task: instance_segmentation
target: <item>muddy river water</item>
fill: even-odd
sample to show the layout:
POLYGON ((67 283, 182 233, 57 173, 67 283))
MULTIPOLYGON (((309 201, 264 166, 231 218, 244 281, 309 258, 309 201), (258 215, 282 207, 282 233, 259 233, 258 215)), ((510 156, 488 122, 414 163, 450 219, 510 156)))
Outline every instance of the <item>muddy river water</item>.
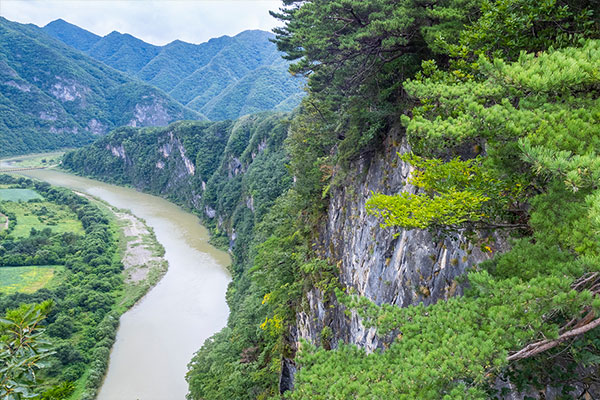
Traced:
POLYGON ((147 293, 145 297, 121 317, 115 345, 112 350, 107 376, 97 398, 101 400, 184 400, 187 392, 187 383, 184 379, 189 361, 205 340, 225 326, 229 311, 225 301, 226 288, 230 278, 226 268, 230 262, 229 255, 208 244, 208 232, 200 223, 198 218, 166 200, 127 188, 112 185, 68 174, 52 169, 21 172, 20 174, 95 196, 119 208, 129 209, 154 229, 157 239, 164 247, 169 266, 168 272, 156 286, 147 293))

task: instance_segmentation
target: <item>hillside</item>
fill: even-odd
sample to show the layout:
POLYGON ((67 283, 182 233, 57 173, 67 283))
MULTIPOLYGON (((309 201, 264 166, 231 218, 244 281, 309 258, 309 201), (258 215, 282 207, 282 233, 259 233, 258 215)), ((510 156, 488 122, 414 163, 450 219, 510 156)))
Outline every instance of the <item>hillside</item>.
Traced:
MULTIPOLYGON (((139 126, 158 126, 182 119, 202 119, 201 115, 187 109, 162 91, 111 68, 65 45, 35 26, 15 23, 2 18, 0 24, 0 130, 0 156, 78 146, 90 142, 98 135, 104 134, 115 127, 124 125, 139 126)), ((89 43, 92 38, 84 33, 79 43, 89 43)))
POLYGON ((262 31, 245 31, 233 37, 226 36, 215 38, 200 44, 192 44, 176 40, 164 46, 151 45, 128 34, 114 32, 101 37, 62 20, 55 20, 43 28, 48 34, 110 66, 152 84, 168 93, 178 101, 212 120, 233 119, 249 113, 270 110, 290 111, 298 105, 302 96, 305 82, 302 78, 294 78, 287 72, 288 64, 281 59, 281 54, 270 40, 274 38, 273 34, 262 31), (250 95, 249 82, 253 82, 250 95))
MULTIPOLYGON (((153 131, 116 133, 97 144, 67 155, 64 163, 72 169, 162 194, 194 208, 234 252, 233 281, 226 296, 232 312, 227 327, 204 343, 189 365, 190 399, 248 399, 265 398, 310 399, 600 399, 600 193, 600 74, 600 30, 597 1, 536 2, 527 0, 451 1, 431 5, 420 2, 333 0, 326 2, 292 0, 279 17, 286 26, 277 30, 277 46, 295 60, 293 71, 310 76, 308 96, 287 122, 286 139, 255 141, 250 121, 237 121, 238 129, 184 136, 177 125, 161 132, 158 142, 153 131), (277 171, 274 182, 250 171, 261 155, 283 153, 258 170, 277 171), (258 194, 270 200, 257 208, 258 194)), ((278 137, 277 130, 261 129, 278 137)))

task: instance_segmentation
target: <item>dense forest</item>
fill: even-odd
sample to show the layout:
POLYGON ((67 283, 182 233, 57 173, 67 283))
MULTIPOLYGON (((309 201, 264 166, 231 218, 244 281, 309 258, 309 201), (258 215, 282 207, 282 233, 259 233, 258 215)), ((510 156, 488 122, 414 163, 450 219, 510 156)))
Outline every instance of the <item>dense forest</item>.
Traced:
MULTIPOLYGON (((91 147, 66 155, 65 167, 168 196, 197 210, 218 238, 225 238, 234 255, 233 280, 226 295, 231 309, 227 327, 207 341, 189 365, 190 399, 284 399, 481 399, 514 396, 537 398, 592 398, 600 396, 600 267, 598 165, 600 30, 597 0, 449 0, 432 3, 415 0, 332 0, 327 2, 284 0, 285 8, 273 15, 285 24, 276 30, 276 43, 292 63, 291 72, 308 76, 309 94, 292 115, 250 116, 234 122, 175 124, 163 129, 120 129, 91 147), (401 307, 360 293, 363 288, 344 281, 344 268, 360 268, 334 256, 327 234, 341 194, 360 192, 347 181, 361 162, 379 157, 400 130, 403 150, 387 168, 407 168, 407 177, 397 192, 369 194, 365 212, 400 243, 413 231, 426 231, 435 238, 461 238, 489 257, 449 283, 451 296, 434 298, 426 285, 410 287, 415 296, 401 307), (337 332, 351 322, 375 332, 377 346, 367 349, 337 332), (338 315, 312 336, 300 329, 334 311, 338 315), (315 291, 324 299, 314 312, 315 291)), ((451 269, 463 261, 453 258, 443 265, 451 269)), ((384 238, 373 237, 371 249, 384 238)))
POLYGON ((298 105, 303 94, 302 88, 305 84, 305 80, 286 73, 289 63, 282 59, 276 47, 271 41, 274 37, 272 33, 257 30, 241 32, 233 37, 225 36, 214 38, 205 43, 193 44, 177 40, 164 46, 157 46, 147 43, 128 34, 124 34, 114 31, 103 38, 60 19, 47 24, 43 30, 63 42, 116 69, 127 73, 153 85, 164 91, 183 104, 213 120, 232 119, 248 114, 267 110, 290 111, 298 105))
POLYGON ((202 119, 201 115, 185 107, 157 88, 132 78, 99 62, 64 44, 33 25, 18 24, 0 17, 0 112, 0 156, 19 154, 69 147, 76 147, 90 143, 97 137, 118 126, 126 125, 143 126, 165 125, 178 119, 202 119))

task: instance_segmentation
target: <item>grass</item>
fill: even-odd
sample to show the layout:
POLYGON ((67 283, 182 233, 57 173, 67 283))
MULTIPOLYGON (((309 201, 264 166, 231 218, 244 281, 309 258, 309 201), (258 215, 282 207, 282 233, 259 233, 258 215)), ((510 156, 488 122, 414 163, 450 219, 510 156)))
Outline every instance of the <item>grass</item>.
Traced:
POLYGON ((66 152, 62 151, 56 152, 34 154, 14 157, 13 157, 2 160, 5 163, 10 165, 6 168, 22 168, 43 167, 47 167, 58 164, 62 157, 62 155, 66 152))
POLYGON ((44 199, 37 192, 31 189, 26 189, 4 188, 0 188, 0 200, 16 202, 21 201, 27 201, 35 199, 44 199))
POLYGON ((0 293, 11 294, 19 292, 24 293, 33 293, 47 285, 55 275, 55 273, 64 269, 62 266, 22 266, 18 267, 0 267, 0 293))
POLYGON ((82 225, 75 214, 66 206, 44 201, 41 202, 22 203, 10 202, 3 202, 2 206, 6 212, 12 212, 16 215, 17 223, 14 229, 11 233, 12 237, 20 238, 29 236, 31 229, 42 230, 49 227, 54 233, 61 233, 70 232, 81 235, 85 233, 82 225))

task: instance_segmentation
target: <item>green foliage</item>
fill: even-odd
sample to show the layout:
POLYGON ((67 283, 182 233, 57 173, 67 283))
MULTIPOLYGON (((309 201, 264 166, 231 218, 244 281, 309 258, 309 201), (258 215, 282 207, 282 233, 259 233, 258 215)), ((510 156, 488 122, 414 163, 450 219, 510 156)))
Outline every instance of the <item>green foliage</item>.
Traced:
POLYGON ((598 22, 598 2, 594 0, 581 1, 561 0, 538 1, 534 0, 486 0, 481 2, 480 17, 460 33, 459 43, 448 45, 448 41, 455 41, 452 37, 440 37, 440 41, 449 53, 456 57, 462 57, 483 54, 489 57, 513 60, 517 58, 521 51, 534 52, 543 51, 547 49, 572 46, 581 39, 593 37, 598 38, 599 27, 598 22))
POLYGON ((500 217, 501 210, 514 202, 519 193, 520 183, 510 189, 507 184, 492 177, 490 173, 481 166, 482 160, 478 158, 462 161, 458 157, 447 162, 437 159, 425 159, 412 154, 399 156, 403 161, 409 163, 417 168, 408 182, 423 191, 416 194, 405 192, 392 196, 374 194, 367 203, 367 212, 383 219, 382 227, 399 226, 407 228, 460 228, 467 222, 476 222, 485 221, 489 223, 500 217))
POLYGON ((40 304, 23 304, 18 309, 7 310, 4 318, 0 318, 0 397, 7 400, 18 400, 34 397, 38 392, 39 388, 36 378, 36 372, 46 366, 46 360, 52 353, 49 343, 42 338, 43 333, 42 322, 47 316, 52 306, 52 301, 46 301, 40 304))
POLYGON ((327 193, 326 186, 332 177, 334 161, 330 151, 337 141, 332 135, 328 125, 322 121, 335 117, 332 109, 318 108, 308 99, 304 99, 298 113, 292 121, 289 134, 286 140, 286 147, 290 155, 290 169, 296 180, 295 189, 299 196, 300 208, 307 210, 309 224, 315 225, 315 221, 325 208, 327 193))
POLYGON ((63 400, 69 398, 75 390, 75 385, 71 382, 65 381, 60 384, 53 387, 47 390, 35 399, 44 400, 63 400))
POLYGON ((24 303, 36 303, 51 299, 55 305, 48 316, 46 333, 55 345, 55 353, 46 360, 50 363, 38 375, 42 377, 44 382, 42 389, 49 389, 68 381, 74 382, 85 375, 87 380, 81 384, 87 388, 83 398, 93 398, 107 368, 110 349, 114 340, 119 316, 112 311, 117 295, 122 288, 123 280, 114 230, 104 213, 86 199, 67 190, 54 188, 47 184, 0 174, 0 183, 33 190, 42 195, 46 202, 13 203, 23 207, 30 207, 29 212, 44 215, 50 210, 67 208, 70 213, 75 215, 78 222, 83 229, 79 232, 55 232, 48 228, 41 230, 32 229, 28 236, 17 238, 10 235, 0 242, 0 265, 24 265, 37 264, 36 268, 49 263, 62 265, 60 277, 45 287, 29 293, 21 292, 0 295, 0 311, 14 308, 24 303))
MULTIPOLYGON (((387 224, 412 228, 445 225, 464 227, 470 222, 480 222, 484 204, 492 203, 501 210, 515 207, 528 218, 529 236, 516 240, 513 249, 467 274, 469 288, 465 295, 432 305, 401 308, 386 304, 378 306, 367 300, 338 293, 348 307, 355 308, 380 335, 392 335, 384 350, 367 355, 362 349, 343 345, 335 352, 306 346, 300 359, 302 367, 297 376, 296 389, 289 398, 467 398, 480 399, 494 397, 494 382, 498 377, 509 376, 520 390, 527 386, 568 385, 578 378, 573 372, 583 358, 596 369, 600 352, 597 329, 577 338, 569 345, 558 346, 530 360, 508 363, 507 355, 539 339, 554 339, 567 328, 561 327, 598 306, 597 290, 576 289, 579 278, 600 271, 597 209, 598 189, 594 179, 597 151, 597 105, 600 86, 598 41, 589 40, 574 48, 567 48, 534 55, 522 53, 515 63, 479 58, 478 76, 468 77, 433 70, 404 86, 422 102, 405 121, 409 137, 419 150, 428 154, 446 156, 473 146, 484 146, 477 151, 482 156, 465 161, 402 157, 419 167, 411 182, 424 192, 397 196, 374 196, 370 204, 387 224), (514 191, 506 182, 528 182, 528 187, 514 191), (560 367, 548 369, 554 363, 560 367)), ((492 212, 492 216, 502 223, 506 218, 502 212, 492 212)))
POLYGON ((190 398, 208 398, 221 399, 232 397, 243 399, 265 398, 276 395, 281 356, 286 351, 282 339, 286 326, 293 317, 289 304, 299 300, 301 292, 297 278, 298 264, 303 257, 297 253, 303 244, 302 235, 296 231, 293 222, 297 220, 298 212, 294 205, 294 192, 288 192, 275 200, 281 193, 278 188, 288 189, 290 177, 274 174, 266 179, 277 168, 282 168, 281 159, 276 158, 264 165, 260 157, 266 157, 266 152, 255 158, 243 179, 253 191, 262 186, 262 193, 254 193, 254 223, 245 228, 246 218, 233 215, 233 222, 237 235, 234 251, 234 282, 228 291, 227 297, 231 310, 228 327, 205 343, 192 360, 187 377, 190 387, 190 398))
POLYGON ((223 36, 201 44, 186 43, 177 40, 164 46, 155 46, 144 42, 130 35, 113 32, 103 38, 61 20, 56 20, 43 28, 46 32, 67 44, 85 52, 90 56, 118 70, 131 74, 163 90, 181 103, 213 120, 234 119, 244 115, 269 110, 290 111, 298 105, 303 94, 304 80, 290 76, 287 72, 288 64, 282 60, 275 47, 270 41, 272 34, 261 31, 245 31, 233 37, 223 36))
POLYGON ((186 108, 155 87, 133 80, 124 74, 94 60, 54 39, 33 25, 24 25, 0 19, 0 33, 4 39, 0 45, 0 62, 3 66, 0 72, 1 85, 0 104, 0 156, 69 147, 77 147, 91 142, 95 137, 117 126, 134 123, 141 126, 163 124, 179 119, 200 119, 200 115, 186 108), (137 106, 150 107, 145 116, 140 118, 135 112, 137 106))
POLYGON ((534 145, 547 143, 550 149, 585 152, 597 143, 592 137, 588 142, 586 135, 597 130, 595 111, 599 104, 594 95, 598 80, 596 65, 599 51, 599 42, 591 40, 583 43, 581 47, 543 53, 538 56, 534 54, 522 54, 517 62, 509 63, 497 59, 492 62, 480 57, 480 72, 486 77, 480 80, 470 79, 464 82, 450 79, 441 80, 437 77, 411 81, 404 85, 408 92, 420 99, 423 105, 414 110, 414 117, 410 120, 405 118, 408 133, 421 151, 426 146, 432 149, 448 148, 475 139, 486 141, 487 151, 493 151, 494 146, 526 137, 534 145))
MULTIPOLYGON (((429 307, 419 306, 400 308, 390 305, 376 306, 364 298, 353 300, 349 297, 345 300, 348 306, 358 308, 362 315, 382 333, 393 331, 395 339, 389 348, 368 355, 354 346, 342 346, 335 351, 318 350, 310 346, 304 346, 300 361, 303 367, 297 376, 296 389, 289 398, 332 398, 425 399, 456 398, 483 399, 492 397, 487 391, 497 374, 507 366, 506 357, 508 350, 522 346, 537 335, 553 338, 557 336, 558 328, 555 324, 542 324, 539 316, 550 310, 560 309, 566 313, 579 311, 580 307, 591 303, 591 293, 579 293, 569 288, 571 280, 553 276, 539 276, 526 282, 514 277, 504 280, 497 280, 485 271, 468 275, 472 288, 466 296, 445 301, 429 307)), ((338 298, 346 296, 338 292, 338 298)))
POLYGON ((456 37, 464 22, 477 10, 478 0, 449 0, 431 4, 414 0, 378 0, 374 1, 338 0, 328 2, 285 0, 283 10, 272 14, 285 23, 284 27, 275 29, 277 47, 286 53, 286 58, 297 62, 290 67, 291 73, 309 76, 309 100, 303 109, 313 107, 321 113, 322 124, 331 137, 321 145, 340 142, 338 150, 341 159, 355 158, 358 154, 371 150, 381 136, 393 123, 396 115, 404 105, 402 82, 416 73, 422 60, 432 56, 438 37, 456 37))

